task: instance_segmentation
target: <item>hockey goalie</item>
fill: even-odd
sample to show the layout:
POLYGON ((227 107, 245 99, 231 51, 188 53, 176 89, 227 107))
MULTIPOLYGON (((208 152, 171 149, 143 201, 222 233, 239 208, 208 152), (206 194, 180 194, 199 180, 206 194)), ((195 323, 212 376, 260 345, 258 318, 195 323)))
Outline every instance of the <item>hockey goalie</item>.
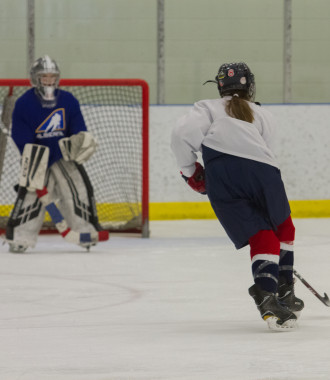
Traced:
POLYGON ((17 99, 12 116, 12 137, 22 156, 17 197, 6 228, 6 240, 9 245, 10 252, 23 252, 29 247, 34 247, 47 210, 59 233, 68 241, 87 248, 109 238, 108 232, 101 229, 98 220, 92 186, 82 164, 88 160, 96 150, 97 144, 92 134, 88 132, 78 101, 70 92, 59 89, 60 71, 56 62, 47 55, 36 60, 30 69, 30 79, 33 87, 17 99))

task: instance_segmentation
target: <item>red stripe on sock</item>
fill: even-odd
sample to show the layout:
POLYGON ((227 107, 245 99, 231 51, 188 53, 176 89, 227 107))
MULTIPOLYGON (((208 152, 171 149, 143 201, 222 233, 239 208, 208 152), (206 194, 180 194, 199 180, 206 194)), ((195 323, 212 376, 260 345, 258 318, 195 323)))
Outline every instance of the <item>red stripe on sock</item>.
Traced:
POLYGON ((287 244, 292 244, 295 239, 295 228, 293 224, 291 216, 289 216, 283 223, 278 226, 277 225, 277 230, 275 233, 279 240, 287 244))
POLYGON ((280 251, 280 243, 274 232, 271 230, 261 230, 249 239, 251 260, 255 255, 262 254, 268 254, 279 255, 280 251))

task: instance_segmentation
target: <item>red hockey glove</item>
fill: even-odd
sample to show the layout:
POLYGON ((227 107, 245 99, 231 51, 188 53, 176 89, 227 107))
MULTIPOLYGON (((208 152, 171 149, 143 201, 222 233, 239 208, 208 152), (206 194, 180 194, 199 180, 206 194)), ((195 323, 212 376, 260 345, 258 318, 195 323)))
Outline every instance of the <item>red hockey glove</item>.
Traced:
POLYGON ((191 177, 187 177, 182 174, 182 171, 181 174, 183 178, 190 187, 195 191, 202 194, 208 194, 206 193, 205 182, 205 175, 203 166, 200 163, 196 162, 195 164, 196 168, 194 173, 191 177))

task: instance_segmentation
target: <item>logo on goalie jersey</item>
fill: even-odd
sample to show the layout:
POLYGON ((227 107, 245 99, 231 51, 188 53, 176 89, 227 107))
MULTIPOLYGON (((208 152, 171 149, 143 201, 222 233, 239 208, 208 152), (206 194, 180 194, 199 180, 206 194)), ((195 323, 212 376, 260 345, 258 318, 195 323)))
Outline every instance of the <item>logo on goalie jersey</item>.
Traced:
POLYGON ((44 138, 53 137, 64 136, 63 130, 65 130, 65 110, 63 107, 52 112, 38 127, 35 132, 37 133, 37 138, 41 139, 44 138))

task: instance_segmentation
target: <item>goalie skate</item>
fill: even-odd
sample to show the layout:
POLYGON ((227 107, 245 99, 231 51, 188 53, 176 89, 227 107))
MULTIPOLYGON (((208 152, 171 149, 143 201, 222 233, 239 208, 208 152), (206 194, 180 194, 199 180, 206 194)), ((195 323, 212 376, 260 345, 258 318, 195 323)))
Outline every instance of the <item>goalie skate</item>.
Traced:
POLYGON ((28 246, 23 245, 15 244, 10 243, 9 246, 9 252, 12 253, 23 253, 27 250, 28 246))
POLYGON ((24 253, 27 249, 29 246, 29 244, 24 242, 15 242, 12 240, 7 239, 5 235, 1 233, 0 237, 3 241, 3 245, 7 243, 9 246, 9 252, 12 253, 24 253))
POLYGON ((297 318, 294 313, 285 307, 280 304, 275 294, 260 289, 256 284, 249 288, 249 293, 254 300, 256 304, 261 316, 264 321, 266 321, 269 328, 274 331, 289 331, 294 329, 298 326, 296 324, 297 318))

